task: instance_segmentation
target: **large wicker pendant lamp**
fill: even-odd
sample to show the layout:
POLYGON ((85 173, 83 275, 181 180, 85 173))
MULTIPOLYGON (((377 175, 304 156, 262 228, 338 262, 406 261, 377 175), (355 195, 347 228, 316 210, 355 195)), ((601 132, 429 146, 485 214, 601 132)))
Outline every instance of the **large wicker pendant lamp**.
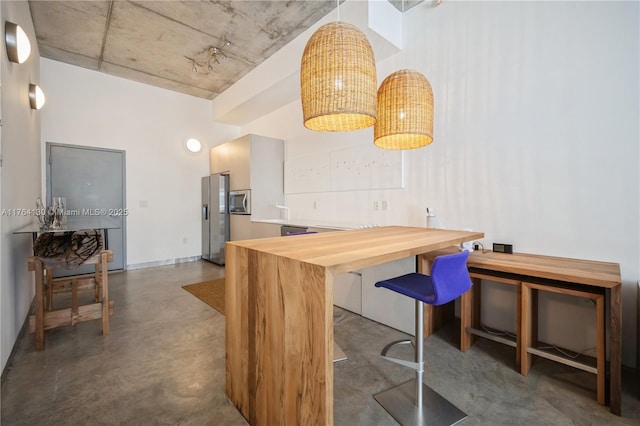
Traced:
POLYGON ((433 140, 434 100, 431 85, 425 76, 415 70, 402 69, 391 74, 383 81, 378 91, 377 121, 374 126, 374 144, 380 148, 402 150, 418 148, 430 144, 433 140))
POLYGON ((365 128, 374 124, 376 120, 376 88, 377 84, 374 55, 366 36, 356 26, 342 22, 332 22, 319 28, 308 41, 302 57, 301 68, 301 98, 305 128, 318 131, 347 131, 365 128))

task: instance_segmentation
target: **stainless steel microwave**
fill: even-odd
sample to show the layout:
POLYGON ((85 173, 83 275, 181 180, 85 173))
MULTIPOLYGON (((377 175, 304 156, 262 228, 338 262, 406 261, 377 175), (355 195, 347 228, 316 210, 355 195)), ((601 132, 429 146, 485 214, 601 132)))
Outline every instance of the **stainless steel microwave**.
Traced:
POLYGON ((235 191, 229 191, 229 212, 232 214, 243 214, 247 215, 251 214, 251 190, 239 190, 235 191))

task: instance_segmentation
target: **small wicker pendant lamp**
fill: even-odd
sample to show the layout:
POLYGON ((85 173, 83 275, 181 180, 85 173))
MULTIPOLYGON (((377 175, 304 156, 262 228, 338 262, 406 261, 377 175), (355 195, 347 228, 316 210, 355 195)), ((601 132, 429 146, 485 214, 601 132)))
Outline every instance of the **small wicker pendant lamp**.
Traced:
POLYGON ((368 127, 376 123, 376 88, 377 84, 375 62, 373 51, 365 35, 356 26, 342 22, 332 22, 321 27, 313 34, 307 43, 301 60, 301 98, 305 128, 318 131, 349 131, 368 127))
POLYGON ((431 85, 425 76, 415 70, 402 69, 391 74, 383 81, 378 91, 377 121, 374 126, 374 144, 380 148, 400 150, 419 148, 430 144, 433 140, 434 100, 431 85))

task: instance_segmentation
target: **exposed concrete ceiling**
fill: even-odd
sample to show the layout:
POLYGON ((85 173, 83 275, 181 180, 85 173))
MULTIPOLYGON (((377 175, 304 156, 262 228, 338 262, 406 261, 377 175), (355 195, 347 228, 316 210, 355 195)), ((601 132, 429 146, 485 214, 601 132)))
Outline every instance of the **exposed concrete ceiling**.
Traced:
MULTIPOLYGON (((30 7, 41 56, 63 62, 206 99, 213 99, 336 7, 336 0, 290 1, 281 0, 269 1, 228 0, 192 1, 101 1, 97 0, 77 1, 28 0, 30 7)), ((403 9, 408 10, 423 0, 406 0, 403 9)), ((392 4, 401 11, 402 1, 391 0, 392 4)))
POLYGON ((29 0, 40 53, 44 57, 211 100, 244 75, 333 9, 336 5, 333 0, 310 1, 39 1, 29 0), (217 63, 208 53, 214 48, 222 49, 217 63), (193 71, 194 63, 188 57, 201 64, 196 66, 197 72, 193 71), (225 47, 225 40, 232 43, 225 47))

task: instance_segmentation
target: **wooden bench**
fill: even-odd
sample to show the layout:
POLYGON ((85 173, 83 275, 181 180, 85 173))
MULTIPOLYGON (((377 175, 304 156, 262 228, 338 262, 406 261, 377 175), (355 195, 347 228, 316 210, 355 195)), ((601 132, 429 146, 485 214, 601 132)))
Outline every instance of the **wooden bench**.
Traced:
POLYGON ((36 351, 44 350, 44 330, 67 325, 74 325, 80 322, 98 319, 102 318, 102 335, 109 335, 109 316, 113 315, 114 307, 113 300, 109 300, 108 283, 108 263, 114 259, 111 250, 102 250, 85 261, 84 264, 95 264, 95 271, 94 275, 86 275, 67 278, 52 278, 52 272, 56 265, 51 266, 51 261, 47 260, 47 267, 41 258, 33 256, 28 258, 28 271, 35 271, 35 314, 29 316, 29 326, 30 332, 35 332, 36 340, 36 351), (53 293, 61 289, 71 289, 71 307, 52 311, 52 303, 53 293), (94 303, 80 305, 78 297, 79 288, 86 288, 92 285, 94 286, 94 303))
MULTIPOLYGON (((519 253, 509 254, 477 251, 470 254, 467 264, 474 286, 461 297, 461 334, 460 347, 462 351, 469 350, 474 335, 484 337, 516 348, 516 368, 525 376, 531 368, 531 355, 543 357, 594 373, 597 377, 597 399, 600 404, 607 404, 607 392, 611 412, 621 416, 621 284, 620 269, 617 263, 602 262, 519 253), (537 339, 537 294, 540 290, 590 299, 596 303, 597 340, 596 345, 596 366, 571 360, 536 349, 537 339), (517 337, 514 341, 487 333, 479 329, 480 323, 480 296, 482 279, 517 286, 517 337), (606 323, 605 313, 606 303, 609 308, 609 338, 607 342, 605 331, 606 323), (607 371, 605 359, 607 345, 609 349, 609 365, 607 371)), ((427 262, 437 256, 458 251, 457 246, 428 253, 427 262)), ((434 331, 434 319, 425 319, 425 335, 434 331)), ((421 270, 428 271, 428 265, 422 265, 421 270)))

